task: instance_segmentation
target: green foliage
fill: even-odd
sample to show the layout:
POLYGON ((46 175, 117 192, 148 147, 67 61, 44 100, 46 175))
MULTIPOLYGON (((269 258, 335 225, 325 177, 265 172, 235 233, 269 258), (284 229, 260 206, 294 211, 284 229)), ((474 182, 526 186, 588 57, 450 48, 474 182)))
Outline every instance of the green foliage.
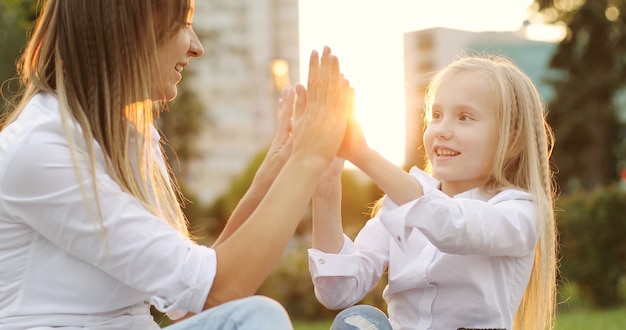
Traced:
POLYGON ((158 122, 160 128, 170 148, 165 150, 169 163, 179 179, 183 180, 186 176, 188 163, 197 157, 196 150, 194 142, 199 134, 204 129, 211 128, 211 118, 207 116, 209 112, 200 100, 195 92, 189 88, 189 82, 193 76, 193 71, 185 72, 185 77, 178 86, 178 95, 168 106, 169 109, 161 113, 158 122))
MULTIPOLYGON (((11 101, 11 98, 19 91, 19 83, 16 77, 17 73, 16 68, 17 60, 26 44, 27 38, 27 30, 35 20, 38 11, 37 0, 4 0, 0 2, 0 46, 0 82, 0 93, 5 101, 11 101)), ((10 105, 5 102, 0 102, 0 112, 6 111, 10 105)))
POLYGON ((256 172, 260 166, 268 150, 266 149, 254 156, 245 170, 240 175, 236 177, 229 186, 228 190, 219 197, 208 207, 207 214, 211 219, 211 223, 206 225, 210 233, 210 234, 216 237, 223 229, 231 214, 249 187, 253 179, 256 172))
POLYGON ((558 199, 557 207, 560 211, 557 215, 558 227, 560 231, 560 241, 562 253, 561 270, 564 279, 575 284, 579 295, 592 307, 610 307, 620 305, 624 297, 620 294, 620 283, 626 275, 626 239, 626 192, 614 186, 587 192, 580 192, 558 199))

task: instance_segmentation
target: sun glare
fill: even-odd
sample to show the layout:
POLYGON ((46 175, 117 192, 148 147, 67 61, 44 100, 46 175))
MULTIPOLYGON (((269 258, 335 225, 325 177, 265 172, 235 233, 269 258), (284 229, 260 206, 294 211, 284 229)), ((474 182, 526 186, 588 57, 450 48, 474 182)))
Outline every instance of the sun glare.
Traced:
POLYGON ((320 51, 327 44, 339 59, 341 69, 355 89, 356 112, 370 146, 397 165, 405 166, 405 101, 403 45, 403 33, 435 27, 445 27, 475 31, 510 31, 519 29, 528 16, 527 10, 534 0, 477 0, 473 1, 455 0, 428 1, 423 0, 299 0, 300 42, 300 80, 305 83, 308 72, 308 58, 313 49, 320 51))

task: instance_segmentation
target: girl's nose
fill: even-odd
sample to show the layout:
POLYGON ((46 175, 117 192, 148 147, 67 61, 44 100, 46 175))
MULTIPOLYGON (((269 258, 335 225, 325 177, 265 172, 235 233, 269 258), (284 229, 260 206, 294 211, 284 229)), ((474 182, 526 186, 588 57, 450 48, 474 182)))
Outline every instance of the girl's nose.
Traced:
POLYGON ((435 137, 445 139, 450 139, 452 135, 452 132, 450 123, 445 119, 443 119, 436 125, 434 133, 435 137))

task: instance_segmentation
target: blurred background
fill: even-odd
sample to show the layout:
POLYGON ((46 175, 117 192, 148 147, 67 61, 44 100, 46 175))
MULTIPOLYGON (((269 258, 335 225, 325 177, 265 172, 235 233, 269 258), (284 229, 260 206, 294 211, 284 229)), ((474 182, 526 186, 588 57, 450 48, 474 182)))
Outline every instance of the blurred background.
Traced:
MULTIPOLYGON (((433 73, 464 53, 488 53, 510 57, 535 81, 546 103, 547 117, 557 137, 552 158, 558 187, 557 218, 561 248, 557 328, 562 329, 626 329, 626 62, 626 0, 440 0, 200 0, 196 1, 195 28, 205 48, 205 56, 193 61, 179 86, 179 95, 158 123, 171 146, 172 164, 187 199, 185 211, 200 242, 210 246, 248 186, 269 145, 276 126, 276 108, 281 88, 306 80, 309 53, 328 45, 340 59, 342 70, 355 87, 357 112, 370 145, 405 170, 423 164, 421 113, 424 89, 433 73)), ((295 329, 326 329, 337 311, 329 311, 316 301, 308 271, 306 248, 310 247, 310 217, 307 213, 278 267, 259 291, 282 302, 295 320, 295 329)), ((39 0, 0 0, 0 77, 2 96, 1 111, 9 110, 20 83, 16 76, 16 63, 41 5, 39 0)), ((343 175, 343 217, 345 232, 353 238, 367 220, 369 208, 383 193, 349 163, 343 175)), ((381 294, 385 279, 362 301, 386 309, 381 294)), ((157 312, 153 313, 165 326, 169 321, 157 312)))

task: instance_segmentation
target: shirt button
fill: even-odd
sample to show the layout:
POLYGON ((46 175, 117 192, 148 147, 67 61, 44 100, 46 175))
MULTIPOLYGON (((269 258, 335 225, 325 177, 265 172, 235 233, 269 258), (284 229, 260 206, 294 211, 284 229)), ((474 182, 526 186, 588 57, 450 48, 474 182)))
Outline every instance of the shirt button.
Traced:
POLYGON ((318 262, 321 264, 325 264, 325 260, 323 259, 318 259, 318 262))
POLYGON ((397 235, 396 237, 397 241, 399 241, 400 243, 401 239, 400 235, 397 235))

